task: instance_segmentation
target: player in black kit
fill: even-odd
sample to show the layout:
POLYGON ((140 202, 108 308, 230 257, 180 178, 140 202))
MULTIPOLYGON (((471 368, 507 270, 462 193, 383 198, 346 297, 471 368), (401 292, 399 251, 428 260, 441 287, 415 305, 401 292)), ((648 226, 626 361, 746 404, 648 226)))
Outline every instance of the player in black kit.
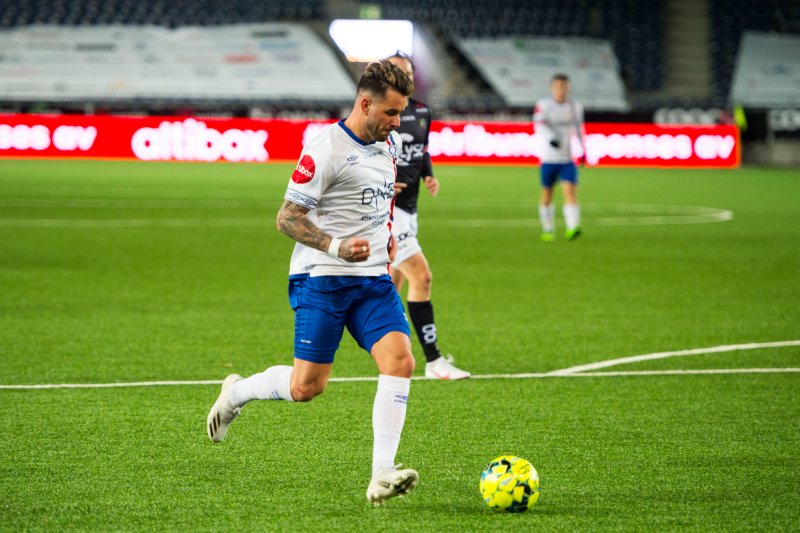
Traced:
MULTIPOLYGON (((392 232, 398 243, 398 254, 391 266, 392 279, 399 293, 406 279, 408 281, 407 304, 409 315, 426 357, 425 376, 434 379, 455 380, 469 378, 471 374, 454 366, 452 356, 444 357, 438 348, 437 335, 431 298, 431 288, 432 274, 417 238, 417 204, 421 182, 434 198, 438 193, 439 183, 433 175, 431 159, 427 150, 431 119, 430 109, 422 102, 409 98, 408 106, 402 114, 400 127, 396 130, 402 138, 402 152, 397 159, 396 199, 392 232)), ((414 80, 414 65, 407 55, 399 52, 388 59, 414 80)))

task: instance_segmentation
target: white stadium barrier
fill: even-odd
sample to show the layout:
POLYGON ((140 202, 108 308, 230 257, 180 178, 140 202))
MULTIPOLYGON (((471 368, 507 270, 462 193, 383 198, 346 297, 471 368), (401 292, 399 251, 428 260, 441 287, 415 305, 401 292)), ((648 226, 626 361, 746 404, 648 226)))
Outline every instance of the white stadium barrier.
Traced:
POLYGON ((740 46, 730 96, 732 102, 748 106, 766 108, 800 106, 800 36, 744 32, 740 46))
POLYGON ((532 107, 538 99, 548 96, 550 81, 553 74, 563 72, 570 76, 572 89, 571 96, 582 103, 588 109, 626 111, 629 107, 625 97, 617 59, 610 42, 604 40, 581 38, 546 38, 509 37, 496 39, 464 38, 455 40, 458 47, 508 105, 532 107))
POLYGON ((63 101, 95 99, 298 99, 323 101, 352 100, 356 86, 330 48, 312 31, 303 25, 282 23, 170 28, 154 26, 92 26, 78 27, 39 25, 20 27, 0 32, 0 99, 12 101, 37 99, 63 101))

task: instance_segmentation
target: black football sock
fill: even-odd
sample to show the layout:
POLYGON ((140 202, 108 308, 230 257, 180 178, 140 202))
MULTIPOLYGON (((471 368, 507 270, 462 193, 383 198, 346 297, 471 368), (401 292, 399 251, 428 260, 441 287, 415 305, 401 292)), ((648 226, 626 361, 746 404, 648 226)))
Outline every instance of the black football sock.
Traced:
POLYGON ((437 334, 434 319, 433 307, 431 301, 415 302, 407 302, 410 318, 424 351, 427 362, 430 362, 442 356, 437 345, 437 334))

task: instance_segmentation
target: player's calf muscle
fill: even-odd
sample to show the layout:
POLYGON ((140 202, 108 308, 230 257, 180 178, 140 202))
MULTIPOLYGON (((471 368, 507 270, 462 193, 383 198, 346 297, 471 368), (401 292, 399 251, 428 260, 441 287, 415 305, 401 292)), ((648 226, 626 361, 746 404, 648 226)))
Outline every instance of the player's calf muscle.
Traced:
POLYGON ((310 401, 324 392, 325 388, 324 386, 320 388, 314 385, 307 386, 305 385, 293 385, 291 391, 292 399, 296 402, 308 402, 310 401))

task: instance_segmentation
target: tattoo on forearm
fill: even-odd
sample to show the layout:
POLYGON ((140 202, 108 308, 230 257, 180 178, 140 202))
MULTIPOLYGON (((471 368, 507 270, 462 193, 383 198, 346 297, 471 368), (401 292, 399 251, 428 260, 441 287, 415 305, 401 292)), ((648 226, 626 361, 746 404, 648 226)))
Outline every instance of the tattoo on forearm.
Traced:
POLYGON ((309 209, 287 200, 285 200, 278 213, 277 220, 277 226, 278 230, 295 240, 303 244, 327 252, 327 248, 330 243, 331 236, 319 228, 310 221, 307 216, 309 209))

